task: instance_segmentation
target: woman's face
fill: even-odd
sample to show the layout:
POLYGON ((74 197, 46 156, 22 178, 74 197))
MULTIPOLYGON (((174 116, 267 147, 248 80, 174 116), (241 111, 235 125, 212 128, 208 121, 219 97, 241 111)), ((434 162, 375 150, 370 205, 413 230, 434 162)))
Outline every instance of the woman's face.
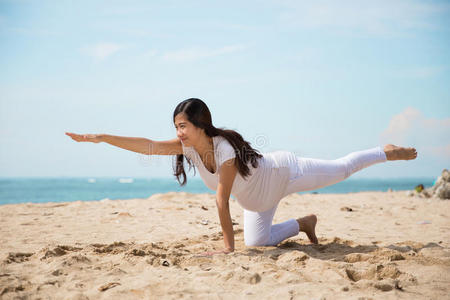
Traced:
POLYGON ((184 145, 190 147, 196 145, 199 140, 202 136, 203 130, 195 126, 189 121, 184 113, 180 113, 175 116, 175 126, 177 137, 181 140, 184 145))

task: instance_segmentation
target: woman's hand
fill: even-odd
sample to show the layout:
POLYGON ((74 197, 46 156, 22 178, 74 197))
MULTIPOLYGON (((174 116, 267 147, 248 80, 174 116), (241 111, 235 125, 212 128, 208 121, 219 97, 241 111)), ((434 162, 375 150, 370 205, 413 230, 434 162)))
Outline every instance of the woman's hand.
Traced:
POLYGON ((201 253, 200 256, 213 256, 215 254, 228 254, 234 252, 234 250, 231 250, 227 248, 222 250, 216 251, 212 251, 201 253))
POLYGON ((83 135, 72 133, 66 132, 65 134, 69 136, 74 140, 78 142, 90 142, 97 143, 101 142, 101 135, 99 134, 81 134, 83 135))

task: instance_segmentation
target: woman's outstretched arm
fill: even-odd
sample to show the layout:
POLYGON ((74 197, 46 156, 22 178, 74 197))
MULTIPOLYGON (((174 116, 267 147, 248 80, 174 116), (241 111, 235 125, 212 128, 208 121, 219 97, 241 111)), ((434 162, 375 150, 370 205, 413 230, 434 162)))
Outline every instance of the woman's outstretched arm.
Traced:
POLYGON ((146 138, 117 136, 106 134, 78 134, 66 132, 66 135, 70 136, 74 140, 78 142, 91 142, 96 143, 105 142, 114 146, 131 151, 147 155, 172 155, 183 154, 181 142, 178 138, 165 141, 154 141, 146 138))

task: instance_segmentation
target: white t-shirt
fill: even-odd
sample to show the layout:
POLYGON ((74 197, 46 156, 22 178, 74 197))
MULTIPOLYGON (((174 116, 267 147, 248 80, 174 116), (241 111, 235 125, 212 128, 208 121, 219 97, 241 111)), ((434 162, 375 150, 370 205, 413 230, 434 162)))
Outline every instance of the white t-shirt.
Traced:
MULTIPOLYGON (((245 179, 237 172, 232 188, 231 193, 241 206, 245 209, 252 211, 262 212, 272 208, 279 200, 285 196, 286 188, 293 170, 295 169, 294 174, 301 175, 303 172, 299 169, 295 153, 284 151, 276 151, 269 153, 262 153, 263 157, 259 159, 258 168, 254 168, 249 161, 248 165, 251 174, 245 179)), ((204 165, 198 153, 194 147, 186 147, 182 142, 183 154, 196 166, 199 173, 206 186, 215 191, 217 190, 220 169, 223 163, 228 160, 236 157, 234 149, 228 141, 222 136, 213 136, 215 168, 215 173, 211 173, 204 165)))

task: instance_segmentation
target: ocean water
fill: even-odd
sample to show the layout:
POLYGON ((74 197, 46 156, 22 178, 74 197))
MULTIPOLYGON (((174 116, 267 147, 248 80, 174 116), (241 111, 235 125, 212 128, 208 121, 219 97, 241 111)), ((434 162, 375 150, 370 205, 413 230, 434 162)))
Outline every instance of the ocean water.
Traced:
MULTIPOLYGON (((154 194, 171 192, 206 193, 214 194, 215 192, 207 188, 199 178, 188 178, 188 183, 181 188, 175 179, 128 178, 110 177, 91 178, 69 177, 49 178, 0 178, 0 205, 5 204, 22 203, 31 202, 36 203, 53 202, 88 201, 100 200, 105 198, 112 199, 147 198, 154 194)), ((300 193, 298 194, 313 193, 351 193, 365 191, 386 191, 390 188, 395 191, 406 190, 412 190, 417 184, 422 184, 426 187, 432 186, 435 180, 434 178, 407 178, 385 179, 355 179, 349 178, 339 183, 320 189, 300 193)))

